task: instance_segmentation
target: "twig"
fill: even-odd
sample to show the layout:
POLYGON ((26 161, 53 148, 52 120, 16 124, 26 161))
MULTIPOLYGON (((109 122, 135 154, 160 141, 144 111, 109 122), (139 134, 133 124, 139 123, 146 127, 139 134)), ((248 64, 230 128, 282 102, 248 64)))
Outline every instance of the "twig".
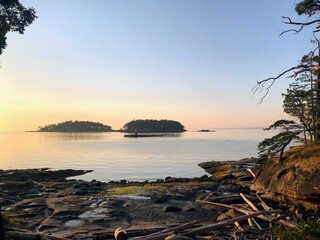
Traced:
POLYGON ((260 226, 254 218, 251 218, 253 222, 258 228, 260 230, 262 230, 261 226, 260 226))

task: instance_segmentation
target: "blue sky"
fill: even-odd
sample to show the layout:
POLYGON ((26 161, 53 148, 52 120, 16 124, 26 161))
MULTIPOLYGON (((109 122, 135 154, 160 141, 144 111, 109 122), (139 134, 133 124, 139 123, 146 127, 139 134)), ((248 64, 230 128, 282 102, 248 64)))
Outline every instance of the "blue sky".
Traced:
POLYGON ((263 94, 257 94, 252 97, 252 89, 257 81, 277 74, 285 69, 297 64, 301 56, 312 49, 311 38, 311 31, 307 29, 303 33, 296 35, 289 33, 279 38, 279 33, 288 28, 282 21, 281 16, 289 16, 295 19, 304 20, 294 12, 294 4, 298 1, 288 0, 237 0, 134 0, 130 1, 114 0, 96 0, 92 1, 76 0, 35 1, 25 0, 23 5, 35 7, 38 18, 26 31, 24 35, 10 33, 8 37, 8 46, 0 58, 0 77, 1 81, 0 96, 0 130, 30 130, 46 124, 70 120, 87 120, 103 122, 117 129, 132 119, 171 119, 181 121, 187 129, 233 127, 264 127, 285 116, 282 112, 282 94, 290 82, 287 78, 277 82, 269 95, 261 105, 256 104, 263 94))

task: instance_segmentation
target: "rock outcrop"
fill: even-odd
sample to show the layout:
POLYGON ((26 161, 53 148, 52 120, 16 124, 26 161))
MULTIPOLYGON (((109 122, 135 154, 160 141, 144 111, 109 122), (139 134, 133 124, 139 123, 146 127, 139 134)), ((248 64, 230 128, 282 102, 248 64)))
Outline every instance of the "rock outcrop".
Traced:
POLYGON ((250 188, 263 196, 263 197, 275 200, 284 200, 296 205, 301 205, 307 208, 320 209, 320 144, 313 144, 311 145, 295 147, 286 152, 284 161, 280 162, 278 158, 270 159, 266 162, 258 173, 254 183, 250 188))
POLYGON ((252 169, 255 165, 255 158, 246 158, 236 161, 218 161, 204 162, 197 165, 203 168, 207 173, 211 174, 211 179, 215 182, 221 182, 227 184, 231 184, 238 185, 244 187, 249 188, 253 180, 253 176, 246 169, 252 169))

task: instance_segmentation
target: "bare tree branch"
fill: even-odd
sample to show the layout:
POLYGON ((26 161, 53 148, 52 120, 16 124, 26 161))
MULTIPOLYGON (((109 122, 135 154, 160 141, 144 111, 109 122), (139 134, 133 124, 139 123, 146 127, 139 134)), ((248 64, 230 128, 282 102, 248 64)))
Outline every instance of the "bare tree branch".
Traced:
POLYGON ((306 65, 300 65, 296 66, 286 70, 279 74, 275 77, 271 77, 257 82, 253 89, 254 95, 259 89, 261 93, 265 88, 265 93, 259 101, 259 104, 263 102, 264 98, 268 95, 270 88, 272 87, 276 80, 280 78, 286 74, 297 69, 305 68, 309 66, 306 65), (268 85, 265 87, 266 83, 268 85))
POLYGON ((282 21, 283 23, 292 25, 307 26, 311 25, 315 23, 320 23, 320 19, 312 20, 314 21, 304 22, 295 22, 291 20, 291 18, 283 16, 282 17, 283 19, 287 19, 287 21, 282 21))
POLYGON ((279 34, 279 36, 283 36, 282 35, 287 33, 290 32, 294 32, 294 34, 296 34, 302 31, 303 29, 302 25, 299 29, 291 29, 283 31, 279 34))
MULTIPOLYGON (((290 32, 294 32, 296 34, 300 32, 304 29, 304 27, 315 24, 316 23, 320 24, 320 19, 312 20, 314 21, 304 22, 296 22, 291 20, 291 18, 283 16, 281 17, 284 19, 286 19, 286 21, 281 21, 285 24, 292 25, 300 26, 299 27, 298 29, 292 29, 286 30, 280 33, 280 36, 286 33, 290 32)), ((316 30, 312 31, 315 33, 320 31, 319 26, 318 27, 317 25, 316 30)))

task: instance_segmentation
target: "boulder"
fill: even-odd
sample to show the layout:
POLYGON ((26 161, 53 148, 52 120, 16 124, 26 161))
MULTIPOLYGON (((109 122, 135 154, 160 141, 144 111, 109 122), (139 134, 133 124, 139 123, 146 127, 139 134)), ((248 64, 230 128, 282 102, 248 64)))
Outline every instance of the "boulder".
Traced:
POLYGON ((268 160, 263 166, 260 172, 258 173, 254 183, 251 187, 251 190, 253 190, 267 198, 274 200, 284 200, 296 205, 301 205, 307 208, 320 209, 320 145, 316 144, 311 145, 295 147, 285 153, 285 160, 280 162, 278 157, 268 160))

